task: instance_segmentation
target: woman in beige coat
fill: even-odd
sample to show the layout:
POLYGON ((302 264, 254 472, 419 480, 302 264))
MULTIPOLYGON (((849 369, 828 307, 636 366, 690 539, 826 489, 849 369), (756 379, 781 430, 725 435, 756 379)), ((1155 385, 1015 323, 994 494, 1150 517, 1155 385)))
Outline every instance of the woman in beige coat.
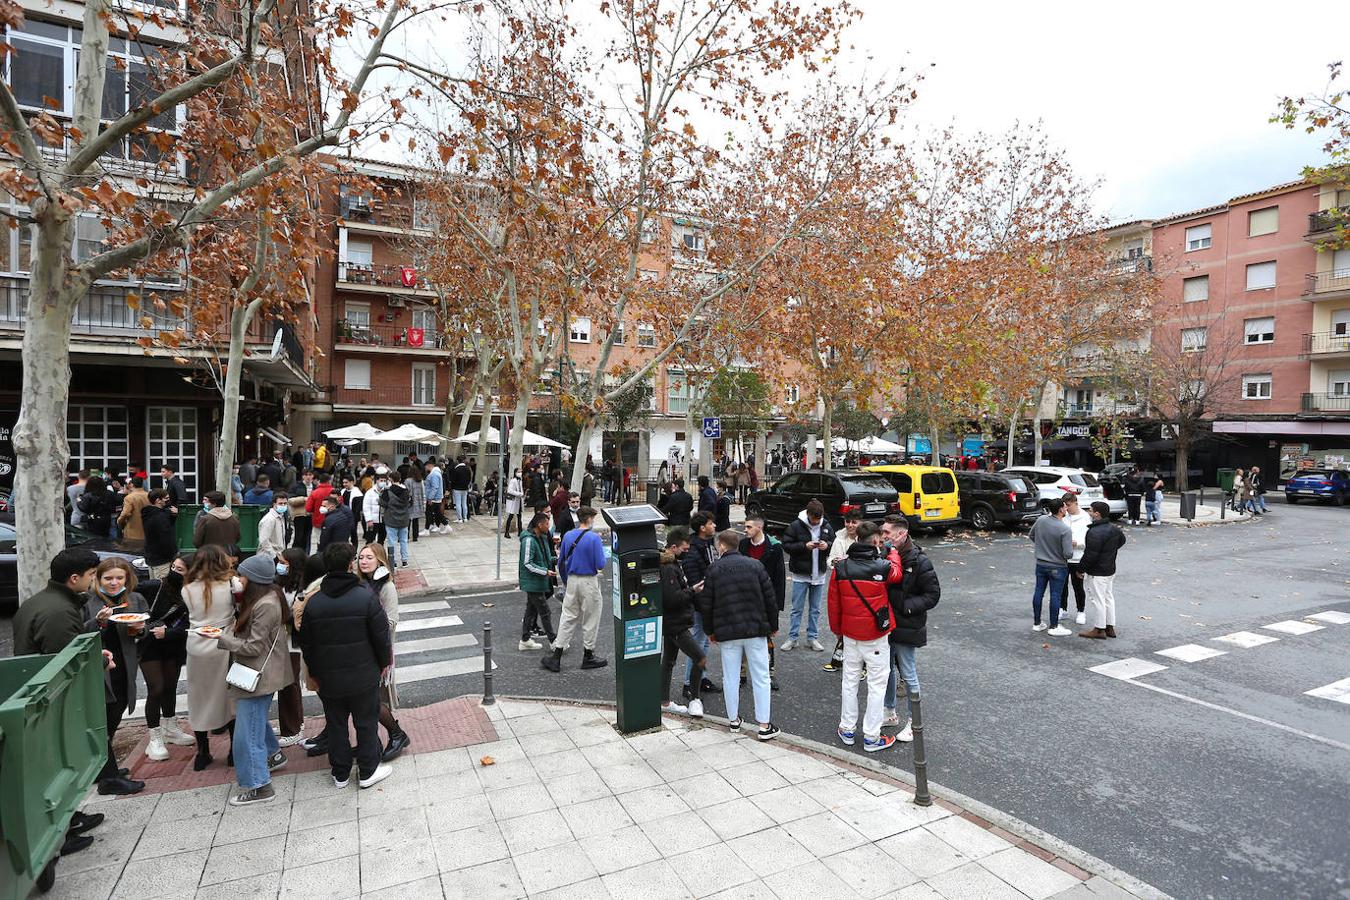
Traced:
POLYGON ((230 664, 229 653, 213 638, 205 638, 196 630, 203 627, 228 628, 233 624, 234 611, 231 593, 232 569, 224 549, 217 545, 207 545, 195 553, 186 577, 182 595, 189 617, 187 644, 188 717, 197 742, 197 753, 193 767, 199 772, 212 762, 209 746, 209 731, 232 726, 235 715, 234 700, 227 694, 225 676, 230 664))
POLYGON ((274 694, 294 680, 289 658, 288 628, 290 623, 290 609, 276 583, 276 562, 270 557, 255 554, 237 568, 243 585, 234 626, 217 636, 218 644, 232 653, 235 671, 245 677, 234 679, 227 689, 236 702, 236 723, 233 735, 233 753, 240 792, 230 798, 229 803, 235 807, 270 802, 275 794, 270 782, 270 772, 286 766, 286 758, 280 748, 277 736, 268 722, 274 694))

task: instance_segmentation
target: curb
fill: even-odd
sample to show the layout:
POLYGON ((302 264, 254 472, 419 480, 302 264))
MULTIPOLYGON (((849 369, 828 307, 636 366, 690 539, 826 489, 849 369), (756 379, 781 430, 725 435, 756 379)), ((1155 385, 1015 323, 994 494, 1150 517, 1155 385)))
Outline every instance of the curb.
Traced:
MULTIPOLYGON (((1030 824, 930 779, 928 785, 935 804, 946 802, 1028 842, 1037 845, 1093 875, 1104 878, 1143 900, 1174 900, 1170 895, 1100 859, 1030 824)), ((876 762, 819 742, 781 732, 777 740, 797 749, 828 758, 841 765, 914 787, 914 776, 906 770, 876 762)), ((614 709, 614 703, 564 698, 510 695, 496 695, 501 700, 614 709)), ((726 728, 728 721, 717 716, 704 716, 700 723, 726 728)), ((692 722, 689 716, 674 716, 692 722)))

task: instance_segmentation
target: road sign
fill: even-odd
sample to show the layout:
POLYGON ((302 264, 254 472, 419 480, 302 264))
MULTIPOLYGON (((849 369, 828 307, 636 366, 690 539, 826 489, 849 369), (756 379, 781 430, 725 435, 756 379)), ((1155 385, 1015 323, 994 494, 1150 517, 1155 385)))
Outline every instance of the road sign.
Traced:
POLYGON ((711 439, 721 439, 721 426, 720 417, 704 417, 702 432, 704 437, 711 439))

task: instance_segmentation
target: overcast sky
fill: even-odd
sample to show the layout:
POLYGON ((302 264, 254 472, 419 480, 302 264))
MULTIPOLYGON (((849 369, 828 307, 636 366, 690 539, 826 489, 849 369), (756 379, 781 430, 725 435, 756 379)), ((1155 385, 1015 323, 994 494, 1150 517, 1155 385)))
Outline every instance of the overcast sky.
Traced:
POLYGON ((853 32, 855 47, 873 56, 873 65, 898 62, 928 71, 913 115, 926 124, 999 131, 1018 121, 1042 120, 1052 139, 1067 149, 1080 174, 1103 179, 1098 207, 1113 220, 1156 217, 1201 207, 1299 177, 1301 165, 1322 160, 1318 139, 1266 123, 1280 95, 1319 92, 1326 82, 1326 63, 1346 57, 1345 31, 1324 19, 1330 7, 1297 2, 1258 6, 1248 0, 1217 5, 1149 2, 1122 4, 1039 2, 902 2, 898 0, 854 0, 865 13, 864 24, 853 32))

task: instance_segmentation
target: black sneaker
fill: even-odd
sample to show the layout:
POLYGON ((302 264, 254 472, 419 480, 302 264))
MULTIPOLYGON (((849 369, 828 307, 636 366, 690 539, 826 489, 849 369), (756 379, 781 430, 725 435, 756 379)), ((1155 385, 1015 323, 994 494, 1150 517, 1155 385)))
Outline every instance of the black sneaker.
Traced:
POLYGON ((287 759, 282 751, 280 751, 268 758, 267 763, 269 772, 276 771, 283 768, 287 765, 287 759))
POLYGON ((717 693, 721 692, 721 688, 706 677, 704 677, 701 682, 700 689, 701 693, 717 693))
POLYGON ((739 732, 743 721, 739 718, 733 720, 729 721, 728 726, 730 731, 735 732, 739 732))
POLYGON ((383 762, 387 762, 391 761, 401 754, 411 743, 409 735, 401 729, 390 735, 389 741, 382 754, 381 758, 383 762))
POLYGON ((144 789, 146 782, 118 776, 119 777, 104 779, 98 783, 97 793, 101 795, 127 795, 137 793, 144 789))
POLYGON ((94 837, 80 834, 68 834, 59 851, 59 855, 64 856, 70 855, 86 849, 94 844, 94 837))
POLYGON ((771 740, 779 735, 780 730, 776 725, 769 723, 768 725, 760 728, 757 733, 757 738, 762 741, 771 740))
POLYGON ((73 814, 66 835, 71 836, 83 834, 102 824, 105 820, 105 815, 101 813, 88 814, 78 811, 73 814))
POLYGON ((541 667, 549 671, 556 673, 560 672, 561 667, 560 656, 556 653, 543 656, 540 661, 541 667))
POLYGON ((581 665, 581 669, 592 669, 601 668, 607 666, 607 659, 594 655, 594 653, 588 651, 584 656, 581 665))

